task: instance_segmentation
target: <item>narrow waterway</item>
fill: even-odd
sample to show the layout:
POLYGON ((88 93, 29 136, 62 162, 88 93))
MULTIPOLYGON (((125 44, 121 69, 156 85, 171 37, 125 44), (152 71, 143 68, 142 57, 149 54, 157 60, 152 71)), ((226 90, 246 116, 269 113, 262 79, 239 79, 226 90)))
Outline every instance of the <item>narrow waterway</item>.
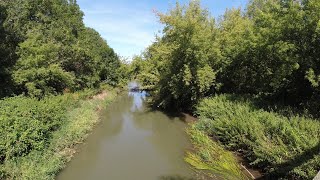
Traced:
POLYGON ((192 170, 183 160, 185 152, 190 145, 184 131, 185 125, 185 118, 171 117, 159 111, 154 111, 146 107, 145 103, 146 97, 146 93, 134 92, 130 92, 120 97, 102 113, 102 122, 89 137, 79 150, 79 152, 63 171, 57 177, 58 180, 176 180, 189 179, 192 175, 192 170))

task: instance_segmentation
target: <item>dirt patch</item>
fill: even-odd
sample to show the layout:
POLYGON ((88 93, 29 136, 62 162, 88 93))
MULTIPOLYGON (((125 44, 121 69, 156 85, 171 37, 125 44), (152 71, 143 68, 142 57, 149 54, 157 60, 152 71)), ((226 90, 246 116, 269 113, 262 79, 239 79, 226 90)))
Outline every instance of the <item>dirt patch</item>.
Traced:
POLYGON ((105 91, 103 91, 100 93, 92 97, 93 100, 104 100, 107 96, 108 95, 107 91, 103 90, 105 91))
POLYGON ((72 148, 67 148, 69 147, 65 148, 57 153, 59 154, 59 155, 64 157, 68 160, 66 161, 70 161, 75 153, 76 153, 76 149, 74 147, 72 148))
POLYGON ((252 178, 253 179, 263 179, 263 172, 262 174, 261 169, 252 168, 249 164, 249 162, 245 159, 244 159, 242 154, 240 153, 234 153, 235 156, 237 160, 241 167, 241 169, 247 176, 252 178))
POLYGON ((192 123, 197 121, 199 120, 195 117, 187 113, 181 113, 182 117, 183 117, 183 121, 187 123, 192 123))

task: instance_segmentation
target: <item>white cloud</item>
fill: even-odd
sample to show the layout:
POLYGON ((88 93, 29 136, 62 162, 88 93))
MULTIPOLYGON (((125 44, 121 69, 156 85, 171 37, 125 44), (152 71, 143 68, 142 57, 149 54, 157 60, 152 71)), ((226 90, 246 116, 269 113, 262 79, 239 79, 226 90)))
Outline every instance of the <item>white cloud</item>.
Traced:
MULTIPOLYGON (((82 10, 85 14, 84 20, 86 25, 95 29, 101 34, 103 38, 107 40, 109 44, 119 55, 124 56, 131 57, 135 54, 140 54, 155 38, 155 33, 162 29, 162 25, 159 24, 156 16, 153 12, 154 6, 162 12, 175 5, 176 0, 153 1, 147 0, 132 1, 128 0, 77 0, 82 10)), ((223 14, 226 8, 236 7, 240 6, 244 7, 248 0, 203 0, 202 5, 208 8, 212 15, 216 18, 223 14)), ((178 0, 182 3, 186 3, 190 0, 178 0)))
POLYGON ((82 10, 85 14, 84 21, 86 25, 95 29, 101 34, 104 39, 106 39, 109 44, 119 55, 124 56, 131 57, 135 54, 140 54, 144 49, 150 45, 155 38, 155 34, 161 27, 151 9, 141 4, 135 4, 130 7, 123 6, 120 4, 113 4, 110 2, 95 4, 90 4, 84 0, 80 0, 79 3, 82 10), (85 2, 86 6, 82 8, 81 4, 82 6, 85 2), (109 5, 102 5, 107 4, 109 5))

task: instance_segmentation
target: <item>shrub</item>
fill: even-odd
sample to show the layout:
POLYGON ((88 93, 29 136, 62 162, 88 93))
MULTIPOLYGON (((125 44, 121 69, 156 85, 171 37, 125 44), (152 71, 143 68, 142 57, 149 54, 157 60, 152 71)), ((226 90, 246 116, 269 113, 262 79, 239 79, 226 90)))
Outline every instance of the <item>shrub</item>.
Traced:
POLYGON ((287 176, 294 177, 298 179, 312 179, 320 168, 319 162, 320 138, 320 122, 315 120, 300 116, 291 116, 287 117, 273 112, 269 112, 256 108, 251 101, 239 98, 229 95, 221 95, 205 99, 200 102, 197 107, 197 114, 202 118, 197 124, 197 128, 217 137, 229 149, 240 151, 252 163, 250 164, 264 169, 268 172, 270 176, 287 176))
POLYGON ((68 107, 72 105, 75 99, 70 95, 63 95, 65 96, 48 97, 41 100, 19 96, 5 99, 0 101, 0 163, 13 158, 27 155, 33 150, 44 150, 48 144, 48 139, 50 139, 52 132, 58 129, 65 119, 65 115, 68 107))

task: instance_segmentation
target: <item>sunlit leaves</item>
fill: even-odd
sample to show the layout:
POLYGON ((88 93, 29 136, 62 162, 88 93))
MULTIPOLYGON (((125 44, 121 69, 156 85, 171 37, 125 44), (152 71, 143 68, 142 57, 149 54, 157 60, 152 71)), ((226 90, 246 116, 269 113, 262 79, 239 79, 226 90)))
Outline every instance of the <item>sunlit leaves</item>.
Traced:
POLYGON ((162 61, 161 65, 155 67, 160 71, 160 80, 157 87, 159 91, 160 98, 165 98, 168 102, 164 104, 178 107, 181 105, 188 109, 191 105, 191 102, 195 102, 213 87, 215 78, 217 63, 220 54, 219 52, 218 45, 215 41, 217 33, 215 28, 214 19, 211 18, 207 10, 200 8, 200 1, 191 1, 188 6, 182 6, 177 3, 175 8, 170 11, 166 14, 159 14, 160 21, 164 24, 163 35, 154 46, 148 50, 152 57, 150 61, 162 61), (169 103, 173 101, 173 105, 169 103))
MULTIPOLYGON (((29 0, 24 1, 18 0, 1 2, 0 26, 1 35, 0 39, 7 39, 3 52, 0 63, 6 72, 1 73, 1 78, 6 82, 13 80, 15 84, 9 84, 17 88, 17 93, 23 92, 32 96, 43 97, 44 95, 62 93, 64 89, 75 90, 86 88, 90 88, 98 86, 101 81, 114 85, 119 81, 117 70, 120 66, 120 62, 118 57, 114 52, 95 30, 90 28, 86 28, 83 22, 83 14, 75 1, 60 0, 62 1, 50 0, 46 1, 38 0, 33 1, 29 0)), ((0 91, 4 91, 4 87, 0 87, 0 91)), ((2 50, 2 43, 0 43, 0 50, 2 50)))

